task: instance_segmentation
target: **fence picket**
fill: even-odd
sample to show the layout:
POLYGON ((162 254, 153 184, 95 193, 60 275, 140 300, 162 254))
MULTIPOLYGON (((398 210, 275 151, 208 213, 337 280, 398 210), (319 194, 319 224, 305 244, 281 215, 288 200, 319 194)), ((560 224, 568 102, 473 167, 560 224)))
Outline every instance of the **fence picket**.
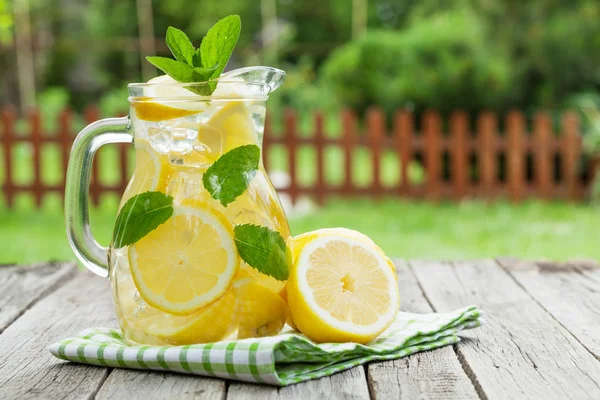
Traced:
POLYGON ((468 128, 468 119, 467 114, 461 111, 457 111, 452 114, 450 122, 450 135, 452 142, 452 165, 451 169, 452 191, 452 197, 457 200, 464 198, 466 194, 469 181, 468 159, 467 150, 468 128))
POLYGON ((490 198, 495 189, 497 180, 496 159, 497 154, 495 144, 498 139, 497 132, 497 123, 496 116, 491 112, 483 112, 478 119, 478 129, 480 142, 478 157, 480 184, 481 191, 490 198))
POLYGON ((314 140, 316 156, 316 187, 315 198, 318 204, 322 205, 324 202, 327 189, 326 187, 324 167, 324 161, 325 141, 323 125, 324 121, 322 112, 317 112, 314 116, 314 121, 315 131, 314 140))
POLYGON ((356 118, 353 112, 345 109, 342 113, 342 124, 343 130, 342 135, 342 144, 344 152, 344 179, 343 192, 348 195, 352 194, 354 186, 353 181, 352 167, 353 157, 353 149, 354 151, 357 136, 356 129, 356 118))
POLYGON ((561 147, 562 153, 562 161, 561 165, 562 173, 562 180, 566 188, 566 198, 572 201, 579 200, 579 193, 577 185, 578 170, 577 166, 581 155, 581 142, 577 133, 579 128, 577 116, 572 112, 567 112, 563 115, 562 122, 562 133, 561 137, 562 143, 561 147))
POLYGON ((268 173, 270 170, 270 159, 269 155, 270 155, 271 144, 273 140, 272 133, 270 117, 266 116, 265 121, 263 139, 261 157, 262 155, 263 165, 268 173))
MULTIPOLYGON (((94 205, 99 205, 100 201, 101 191, 101 185, 99 177, 100 161, 99 153, 97 153, 93 161, 90 186, 89 190, 91 199, 94 205)), ((98 108, 93 106, 87 108, 84 113, 85 124, 90 124, 100 119, 100 114, 98 108)))
POLYGON ((525 181, 525 155, 523 146, 524 140, 524 130, 525 124, 523 114, 517 111, 511 111, 507 117, 508 143, 508 149, 506 158, 508 182, 510 198, 513 202, 519 202, 523 200, 525 193, 524 187, 525 181))
POLYGON ((424 113, 423 119, 425 148, 424 149, 426 176, 426 194, 428 198, 434 201, 438 201, 441 196, 440 186, 442 169, 441 134, 441 124, 439 114, 430 110, 424 113))
POLYGON ((296 162, 297 150, 297 120, 295 111, 288 109, 284 112, 285 124, 285 128, 288 152, 288 171, 290 178, 290 183, 288 191, 292 204, 295 204, 297 200, 299 190, 298 186, 297 161, 296 162))
POLYGON ((382 144, 385 137, 385 116, 382 110, 377 108, 372 108, 367 111, 366 118, 366 126, 368 142, 371 152, 372 170, 371 191, 375 198, 379 198, 382 194, 381 173, 381 164, 382 144))
POLYGON ((29 125, 31 134, 30 137, 30 142, 32 146, 33 181, 32 190, 35 200, 36 205, 40 207, 42 203, 43 192, 43 188, 41 176, 41 153, 42 141, 41 120, 39 110, 34 109, 29 112, 28 117, 29 125))
POLYGON ((544 199, 551 199, 553 182, 552 181, 552 149, 551 145, 552 135, 552 126, 550 118, 547 113, 537 113, 534 119, 534 146, 533 146, 535 182, 539 196, 544 199))
POLYGON ((396 112, 395 117, 395 128, 396 152, 399 158, 400 177, 399 194, 406 196, 411 192, 411 185, 409 171, 413 156, 413 149, 412 145, 413 137, 413 122, 412 113, 405 110, 396 112))
POLYGON ((4 162, 5 172, 3 190, 5 195, 6 203, 9 209, 13 206, 14 202, 15 189, 13 179, 13 159, 12 155, 13 149, 13 139, 15 135, 14 128, 16 117, 14 109, 15 108, 9 107, 2 111, 3 138, 4 158, 4 162))
POLYGON ((66 175, 72 143, 74 138, 71 131, 72 117, 71 111, 68 109, 64 109, 59 115, 59 130, 57 136, 60 142, 61 160, 61 164, 63 173, 61 183, 61 194, 64 202, 64 196, 66 184, 66 175))

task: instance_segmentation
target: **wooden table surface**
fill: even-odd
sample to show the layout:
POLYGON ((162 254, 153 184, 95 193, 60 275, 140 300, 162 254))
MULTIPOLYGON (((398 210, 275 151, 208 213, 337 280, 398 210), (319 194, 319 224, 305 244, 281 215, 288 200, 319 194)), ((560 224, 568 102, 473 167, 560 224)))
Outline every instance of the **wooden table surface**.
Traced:
POLYGON ((78 271, 74 263, 54 263, 32 266, 0 266, 0 399, 28 398, 43 399, 189 399, 193 398, 238 399, 385 399, 389 398, 498 399, 536 398, 545 399, 600 399, 600 266, 589 262, 574 262, 559 265, 545 262, 527 262, 510 259, 455 262, 431 261, 397 262, 403 310, 415 312, 449 311, 474 303, 487 312, 486 326, 462 334, 463 340, 459 344, 393 361, 375 362, 328 377, 279 389, 272 387, 185 375, 86 366, 57 360, 46 350, 49 344, 89 327, 116 326, 108 282, 87 272, 78 271))

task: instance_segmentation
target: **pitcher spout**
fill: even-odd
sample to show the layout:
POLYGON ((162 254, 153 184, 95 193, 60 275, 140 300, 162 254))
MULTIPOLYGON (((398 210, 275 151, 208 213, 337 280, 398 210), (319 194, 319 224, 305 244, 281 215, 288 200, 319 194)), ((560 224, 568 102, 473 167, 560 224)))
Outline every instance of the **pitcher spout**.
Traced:
POLYGON ((230 86, 232 87, 249 85, 254 90, 259 90, 262 95, 267 95, 278 89, 284 81, 286 73, 282 70, 276 68, 264 66, 254 66, 236 69, 222 74, 218 79, 217 92, 220 86, 224 89, 230 86))

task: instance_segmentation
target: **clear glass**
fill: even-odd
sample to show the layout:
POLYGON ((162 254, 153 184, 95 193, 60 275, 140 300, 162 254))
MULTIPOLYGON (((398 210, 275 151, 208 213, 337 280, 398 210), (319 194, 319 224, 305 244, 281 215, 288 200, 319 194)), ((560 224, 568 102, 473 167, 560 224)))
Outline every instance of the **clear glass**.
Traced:
MULTIPOLYGON (((258 170, 247 178, 247 188, 233 201, 225 206, 213 198, 203 185, 203 177, 208 168, 224 154, 241 146, 255 145, 262 151, 262 147, 267 95, 281 84, 284 76, 283 71, 262 67, 253 67, 234 71, 223 76, 212 96, 202 96, 209 83, 191 84, 170 83, 129 85, 131 130, 136 151, 136 167, 121 201, 119 209, 133 196, 150 191, 167 194, 173 198, 173 215, 164 223, 138 241, 128 246, 107 249, 109 275, 118 322, 126 338, 135 343, 176 345, 211 342, 229 339, 278 335, 287 320, 288 310, 282 290, 285 283, 263 274, 240 259, 233 241, 233 227, 243 224, 261 225, 277 232, 287 241, 290 236, 288 223, 276 193, 262 165, 262 154, 258 170)), ((87 173, 73 173, 69 185, 79 186, 79 202, 87 202, 87 173)), ((67 208, 67 218, 83 232, 89 232, 86 218, 81 219, 82 208, 67 208)), ((92 160, 88 150, 81 150, 87 159, 76 159, 78 167, 73 167, 73 156, 69 169, 88 170, 92 160)), ((80 258, 97 245, 92 239, 73 246, 80 258)), ((98 246, 95 258, 87 262, 102 273, 98 255, 104 250, 98 246)))

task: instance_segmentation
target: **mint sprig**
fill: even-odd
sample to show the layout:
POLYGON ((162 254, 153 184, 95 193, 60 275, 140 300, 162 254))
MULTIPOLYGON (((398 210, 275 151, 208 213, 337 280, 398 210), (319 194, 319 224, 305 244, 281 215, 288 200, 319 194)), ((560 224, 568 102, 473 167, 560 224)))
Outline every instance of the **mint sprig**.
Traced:
POLYGON ((120 248, 135 243, 169 219, 173 213, 173 197, 167 195, 156 191, 148 191, 134 196, 125 203, 118 215, 115 224, 112 246, 115 248, 120 248))
POLYGON ((254 145, 245 145, 233 149, 220 156, 206 171, 203 176, 203 184, 205 188, 215 200, 217 200, 225 207, 239 196, 244 193, 258 170, 260 157, 260 150, 258 146, 254 145))
POLYGON ((234 228, 234 240, 240 256, 246 263, 260 272, 281 281, 287 280, 289 275, 289 268, 286 253, 286 244, 284 239, 278 232, 263 226, 248 224, 238 225, 234 228))
POLYGON ((184 83, 209 82, 199 88, 189 88, 194 92, 203 95, 213 94, 218 82, 210 81, 219 77, 226 66, 237 43, 241 29, 241 21, 239 15, 231 15, 220 20, 208 31, 199 48, 195 48, 190 40, 184 32, 174 27, 168 27, 166 37, 166 43, 176 60, 164 57, 150 56, 145 58, 153 65, 179 82, 184 83))
POLYGON ((169 48, 176 59, 176 60, 184 62, 193 67, 193 59, 192 59, 195 49, 190 40, 184 32, 176 28, 169 26, 167 30, 166 37, 166 43, 169 48))

